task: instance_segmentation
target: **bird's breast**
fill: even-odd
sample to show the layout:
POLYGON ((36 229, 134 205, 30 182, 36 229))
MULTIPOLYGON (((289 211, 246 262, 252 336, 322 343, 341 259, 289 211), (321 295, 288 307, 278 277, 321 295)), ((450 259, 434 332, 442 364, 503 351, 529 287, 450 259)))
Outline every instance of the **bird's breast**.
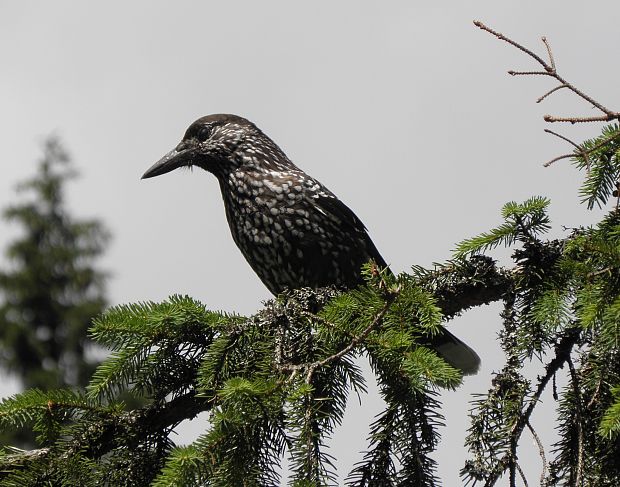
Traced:
POLYGON ((242 249, 261 252, 268 258, 273 257, 276 263, 284 256, 288 256, 294 249, 291 241, 304 239, 308 233, 314 232, 319 235, 323 230, 319 225, 310 223, 310 215, 301 202, 301 195, 286 183, 278 185, 272 182, 238 176, 231 179, 223 194, 228 222, 236 243, 242 249))
POLYGON ((343 240, 336 217, 317 212, 303 180, 291 180, 283 176, 277 179, 237 173, 229 177, 226 185, 221 185, 227 218, 234 241, 260 278, 271 291, 277 294, 286 288, 317 287, 332 284, 345 284, 340 264, 343 256, 349 261, 353 255, 356 260, 355 265, 358 270, 361 263, 355 253, 351 253, 351 242, 343 240))

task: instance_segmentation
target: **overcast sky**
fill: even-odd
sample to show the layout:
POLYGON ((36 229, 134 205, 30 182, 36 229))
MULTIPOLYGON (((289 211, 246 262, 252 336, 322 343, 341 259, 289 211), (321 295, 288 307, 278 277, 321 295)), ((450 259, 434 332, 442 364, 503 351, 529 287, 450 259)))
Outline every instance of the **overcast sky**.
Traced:
MULTIPOLYGON (((15 182, 33 173, 43 137, 53 132, 61 136, 83 177, 70 187, 68 200, 76 215, 103 219, 115 238, 101 265, 112 272, 108 293, 112 304, 145 300, 161 300, 174 293, 188 293, 213 308, 252 314, 270 295, 241 256, 230 237, 216 180, 208 173, 180 171, 143 182, 138 178, 154 161, 177 144, 190 122, 204 114, 224 112, 246 116, 273 138, 296 164, 328 186, 362 218, 381 253, 397 272, 446 259, 458 241, 497 225, 502 204, 540 194, 552 198, 553 236, 562 236, 562 227, 594 222, 601 214, 588 212, 578 201, 577 190, 581 176, 565 160, 545 169, 541 163, 572 148, 543 132, 543 113, 591 115, 593 109, 561 91, 539 106, 534 100, 553 86, 549 79, 508 77, 506 70, 537 67, 522 53, 472 26, 475 18, 543 53, 540 35, 549 37, 560 73, 612 109, 618 110, 618 1, 572 2, 558 0, 509 2, 487 1, 454 2, 368 1, 87 2, 58 1, 0 2, 0 129, 2 148, 0 207, 12 202, 15 182)), ((451 330, 477 349, 483 360, 482 371, 458 391, 443 396, 448 427, 436 458, 445 485, 461 485, 457 474, 466 456, 462 446, 470 393, 487 391, 491 372, 501 367, 501 353, 496 342, 498 307, 476 310, 451 324, 451 330)), ((377 396, 350 410, 333 447, 344 475, 366 446, 364 425, 382 408, 377 396)), ((521 452, 534 482, 541 467, 528 437, 521 452)), ((552 127, 576 138, 596 133, 597 127, 552 127)), ((0 223, 0 246, 4 247, 15 230, 0 223)), ((535 420, 542 429, 550 423, 544 414, 535 420)))

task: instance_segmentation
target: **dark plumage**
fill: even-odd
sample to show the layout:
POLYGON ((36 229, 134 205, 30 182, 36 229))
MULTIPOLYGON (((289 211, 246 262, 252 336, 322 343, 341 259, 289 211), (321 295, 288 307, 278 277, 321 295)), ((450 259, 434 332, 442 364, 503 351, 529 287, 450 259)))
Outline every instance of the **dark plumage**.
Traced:
MULTIPOLYGON (((143 179, 163 174, 182 166, 198 166, 214 174, 219 181, 227 218, 234 241, 258 276, 274 295, 288 288, 335 286, 353 288, 362 282, 361 266, 371 260, 382 267, 387 266, 358 217, 327 188, 294 165, 277 145, 251 122, 239 116, 220 114, 203 117, 191 124, 179 145, 143 174, 143 179)), ((472 350, 446 331, 441 341, 458 348, 463 346, 471 356, 468 364, 454 364, 466 372, 477 370, 479 359, 472 350)), ((446 344, 435 344, 438 351, 445 356, 440 347, 446 344)))

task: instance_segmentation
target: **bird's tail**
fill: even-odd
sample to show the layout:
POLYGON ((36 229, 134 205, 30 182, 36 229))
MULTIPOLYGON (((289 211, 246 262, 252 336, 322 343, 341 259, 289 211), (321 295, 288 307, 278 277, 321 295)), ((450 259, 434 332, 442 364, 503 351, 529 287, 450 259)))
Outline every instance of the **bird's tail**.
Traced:
POLYGON ((454 367, 462 371, 463 375, 473 375, 478 372, 481 362, 480 358, 474 350, 444 328, 441 333, 433 337, 430 346, 447 362, 454 367))

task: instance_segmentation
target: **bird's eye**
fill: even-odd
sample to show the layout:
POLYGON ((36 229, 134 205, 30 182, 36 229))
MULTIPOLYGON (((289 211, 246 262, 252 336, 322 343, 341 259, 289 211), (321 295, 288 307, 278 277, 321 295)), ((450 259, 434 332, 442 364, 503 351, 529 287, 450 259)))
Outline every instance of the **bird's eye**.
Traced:
POLYGON ((210 136, 211 134, 211 128, 206 126, 200 129, 197 135, 198 140, 202 142, 206 141, 210 136))

